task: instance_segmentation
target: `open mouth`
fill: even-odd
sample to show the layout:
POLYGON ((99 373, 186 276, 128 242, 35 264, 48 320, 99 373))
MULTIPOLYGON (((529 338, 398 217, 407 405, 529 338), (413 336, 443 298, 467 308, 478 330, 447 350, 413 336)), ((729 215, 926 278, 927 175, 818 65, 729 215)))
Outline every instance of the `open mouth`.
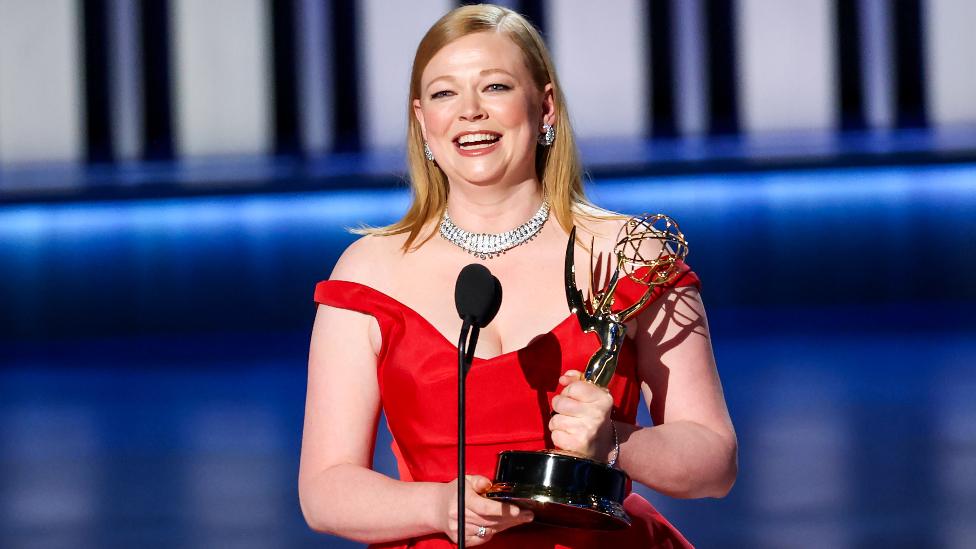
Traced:
POLYGON ((458 136, 454 141, 455 145, 463 151, 474 151, 489 148, 498 142, 501 139, 502 135, 494 132, 479 132, 475 133, 468 133, 458 136))

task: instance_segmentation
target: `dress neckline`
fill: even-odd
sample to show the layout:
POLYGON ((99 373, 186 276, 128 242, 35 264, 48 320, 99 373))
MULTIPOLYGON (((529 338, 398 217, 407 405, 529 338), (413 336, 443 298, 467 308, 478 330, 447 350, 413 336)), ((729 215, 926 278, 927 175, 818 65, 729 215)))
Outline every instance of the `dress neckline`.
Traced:
MULTIPOLYGON (((414 309, 395 298, 370 286, 358 282, 343 280, 335 280, 331 279, 323 282, 332 284, 338 283, 351 285, 365 290, 392 304, 415 317, 428 330, 436 334, 440 341, 454 353, 458 352, 457 346, 451 341, 425 317, 414 309)), ((525 345, 519 348, 488 358, 474 357, 472 365, 497 361, 512 356, 529 349, 546 336, 562 330, 564 326, 572 322, 575 316, 571 311, 565 318, 548 331, 539 334, 534 337, 525 345)))

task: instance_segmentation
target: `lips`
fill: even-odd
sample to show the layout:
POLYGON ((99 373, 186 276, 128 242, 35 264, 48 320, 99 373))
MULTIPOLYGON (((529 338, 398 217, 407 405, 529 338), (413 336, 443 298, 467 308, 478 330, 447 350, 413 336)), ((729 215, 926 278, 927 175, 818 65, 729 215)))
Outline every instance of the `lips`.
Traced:
POLYGON ((487 153, 495 147, 502 137, 502 134, 493 131, 482 130, 459 133, 453 140, 455 146, 461 154, 467 156, 487 153))

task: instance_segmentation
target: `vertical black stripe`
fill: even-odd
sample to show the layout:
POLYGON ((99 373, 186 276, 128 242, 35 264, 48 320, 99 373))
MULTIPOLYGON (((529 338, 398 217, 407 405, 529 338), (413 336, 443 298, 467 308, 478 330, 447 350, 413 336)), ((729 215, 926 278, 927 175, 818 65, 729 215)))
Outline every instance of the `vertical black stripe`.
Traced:
POLYGON ((709 133, 713 135, 733 134, 739 131, 737 103, 735 20, 734 15, 733 0, 705 0, 704 8, 706 28, 708 60, 707 72, 709 84, 709 133))
POLYGON ((924 62, 921 0, 894 0, 893 4, 894 66, 896 77, 895 87, 896 105, 896 126, 900 128, 914 128, 927 126, 927 119, 925 105, 926 101, 924 86, 924 62))
POLYGON ((296 45, 298 38, 295 0, 273 0, 271 4, 272 24, 272 45, 273 85, 272 89, 274 109, 274 142, 275 153, 279 155, 300 155, 302 151, 302 144, 299 121, 299 102, 297 72, 296 68, 298 61, 296 45))
POLYGON ((84 97, 85 107, 84 122, 87 160, 91 163, 112 162, 114 158, 113 150, 110 90, 108 9, 107 0, 84 0, 82 7, 84 72, 84 97))
POLYGON ((333 120, 334 152, 354 152, 361 149, 359 105, 359 89, 357 31, 357 12, 355 0, 331 0, 330 5, 332 10, 329 19, 331 26, 331 50, 333 58, 332 68, 333 72, 333 120))
POLYGON ((835 0, 836 26, 837 86, 839 109, 839 127, 845 130, 858 130, 866 128, 866 120, 862 71, 862 52, 860 2, 849 0, 835 0))
POLYGON ((648 21, 647 43, 650 65, 648 89, 651 95, 650 124, 652 137, 672 137, 676 135, 675 97, 674 92, 676 83, 674 71, 673 56, 672 9, 671 4, 672 0, 650 0, 647 11, 648 21))
POLYGON ((167 160, 173 158, 173 133, 172 124, 170 52, 169 47, 170 21, 169 0, 142 0, 140 4, 140 23, 142 52, 143 88, 144 145, 143 156, 145 160, 167 160))
POLYGON ((515 11, 521 14, 531 23, 536 27, 544 37, 546 33, 545 10, 544 0, 517 0, 515 11))

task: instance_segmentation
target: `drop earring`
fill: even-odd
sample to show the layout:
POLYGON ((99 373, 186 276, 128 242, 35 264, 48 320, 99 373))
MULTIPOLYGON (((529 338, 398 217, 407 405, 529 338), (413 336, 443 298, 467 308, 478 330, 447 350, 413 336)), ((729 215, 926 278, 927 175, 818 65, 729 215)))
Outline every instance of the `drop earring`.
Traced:
POLYGON ((434 156, 427 142, 425 141, 423 146, 424 154, 425 158, 429 161, 434 161, 434 156))
POLYGON ((553 125, 543 124, 543 133, 540 134, 538 138, 538 143, 543 146, 547 147, 552 145, 555 139, 555 129, 553 125))

